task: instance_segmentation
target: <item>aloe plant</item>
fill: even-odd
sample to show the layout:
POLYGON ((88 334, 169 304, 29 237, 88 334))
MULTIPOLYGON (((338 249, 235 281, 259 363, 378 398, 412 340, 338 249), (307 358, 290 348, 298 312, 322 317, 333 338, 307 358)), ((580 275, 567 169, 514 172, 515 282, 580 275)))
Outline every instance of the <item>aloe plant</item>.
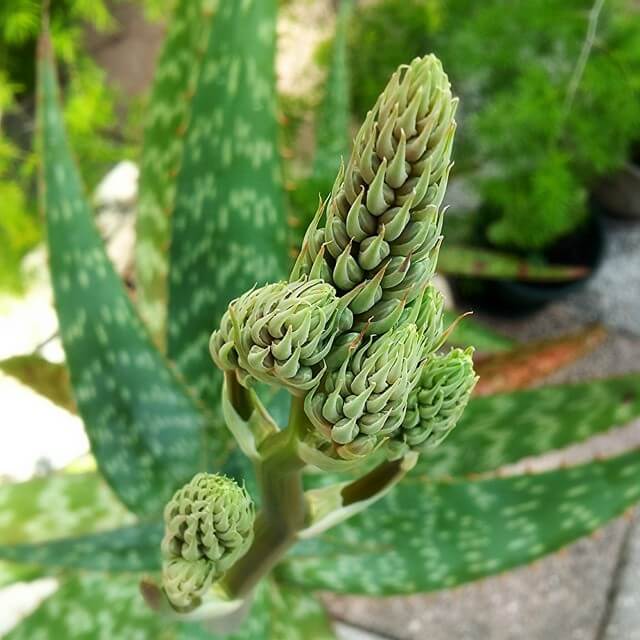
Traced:
MULTIPOLYGON (((272 82, 276 0, 221 3, 179 2, 159 69, 143 164, 157 173, 142 185, 142 201, 164 203, 147 209, 151 232, 141 225, 142 258, 166 261, 165 243, 171 239, 169 267, 153 268, 142 304, 168 312, 148 331, 104 252, 64 135, 48 33, 42 34, 39 57, 39 139, 43 156, 41 188, 55 297, 75 401, 90 439, 97 469, 0 486, 0 580, 3 584, 48 574, 57 575, 61 587, 7 636, 12 640, 41 637, 110 638, 333 638, 331 625, 314 592, 321 589, 378 596, 442 589, 524 564, 584 536, 640 500, 640 453, 636 451, 546 473, 496 477, 502 465, 581 441, 640 415, 640 375, 472 398, 461 416, 475 380, 469 351, 436 352, 446 338, 440 297, 430 284, 440 246, 441 205, 451 150, 454 105, 444 71, 432 55, 399 70, 365 123, 345 168, 336 157, 336 182, 309 229, 292 273, 285 268, 285 217, 280 182, 272 82), (201 29, 197 47, 182 48, 180 39, 201 29), (170 143, 174 164, 166 164, 161 151, 170 143), (183 88, 179 117, 173 80, 183 88)), ((492 335, 476 333, 494 348, 509 346, 492 335)))

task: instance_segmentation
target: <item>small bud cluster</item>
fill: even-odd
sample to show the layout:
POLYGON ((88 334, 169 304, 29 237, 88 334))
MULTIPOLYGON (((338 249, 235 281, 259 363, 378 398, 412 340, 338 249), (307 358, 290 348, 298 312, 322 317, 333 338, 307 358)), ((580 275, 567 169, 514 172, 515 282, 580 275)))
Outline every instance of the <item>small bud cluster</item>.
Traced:
POLYGON ((401 427, 395 434, 389 445, 390 457, 399 457, 409 450, 423 450, 436 447, 447 437, 459 420, 469 400, 473 389, 478 379, 474 372, 472 359, 473 349, 453 349, 445 355, 434 355, 423 367, 419 381, 409 395, 407 412, 401 427))
POLYGON ((253 539, 254 505, 248 493, 232 480, 223 476, 199 473, 187 484, 178 490, 166 506, 164 511, 165 533, 161 547, 163 562, 163 586, 167 597, 176 610, 188 611, 198 606, 202 597, 216 579, 222 576, 247 550, 253 539))
POLYGON ((323 360, 329 352, 338 333, 350 328, 353 320, 351 312, 340 301, 331 285, 319 280, 303 279, 296 282, 280 282, 250 291, 233 302, 222 318, 221 326, 211 337, 210 348, 214 361, 222 370, 235 370, 241 382, 247 383, 249 378, 287 387, 294 393, 303 395, 316 384, 324 369, 323 360))
POLYGON ((428 56, 398 69, 366 119, 355 140, 352 156, 346 170, 340 172, 327 205, 325 227, 319 227, 319 218, 308 230, 294 274, 308 273, 332 283, 341 294, 358 288, 359 292, 350 305, 354 314, 363 320, 380 324, 380 334, 398 320, 404 307, 419 296, 435 270, 442 223, 441 205, 447 184, 455 125, 454 116, 458 99, 452 98, 448 79, 436 57, 428 56))

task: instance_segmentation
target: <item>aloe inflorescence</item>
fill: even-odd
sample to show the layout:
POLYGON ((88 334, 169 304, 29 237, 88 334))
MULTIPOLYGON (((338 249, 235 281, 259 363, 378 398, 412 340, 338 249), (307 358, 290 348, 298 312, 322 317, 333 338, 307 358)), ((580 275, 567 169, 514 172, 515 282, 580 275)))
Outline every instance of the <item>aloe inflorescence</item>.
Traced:
POLYGON ((256 539, 244 558, 238 559, 250 539, 247 495, 238 488, 221 491, 221 480, 198 477, 174 497, 167 511, 167 536, 163 545, 165 560, 164 589, 174 608, 187 611, 216 579, 227 593, 243 596, 305 527, 319 528, 336 522, 380 497, 412 467, 421 448, 437 445, 454 426, 468 400, 475 381, 470 351, 436 355, 445 338, 442 296, 431 283, 440 247, 443 211, 441 206, 448 178, 457 104, 442 66, 435 56, 426 56, 398 69, 358 132, 350 161, 340 169, 331 193, 322 204, 309 227, 289 280, 265 285, 246 292, 231 303, 210 340, 211 356, 225 375, 224 415, 242 450, 253 459, 262 491, 262 508, 255 523, 256 539), (376 458, 383 467, 355 482, 351 507, 342 506, 343 494, 329 492, 312 508, 302 493, 300 470, 307 463, 323 469, 339 469, 376 458), (279 430, 255 393, 246 393, 257 381, 288 390, 294 398, 288 428, 279 430), (230 547, 221 523, 228 524, 235 546, 230 547), (331 503, 335 512, 323 513, 331 503))

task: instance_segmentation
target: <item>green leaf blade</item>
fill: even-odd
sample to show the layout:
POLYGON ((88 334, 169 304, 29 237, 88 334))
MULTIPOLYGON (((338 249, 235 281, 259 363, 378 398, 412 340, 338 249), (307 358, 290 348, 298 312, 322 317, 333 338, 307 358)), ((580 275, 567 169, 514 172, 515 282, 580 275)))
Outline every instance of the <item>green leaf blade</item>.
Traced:
POLYGON ((41 543, 30 544, 0 545, 0 559, 18 563, 27 563, 59 569, 66 569, 115 572, 154 571, 160 569, 160 543, 164 527, 161 523, 142 523, 89 535, 65 538, 41 543))
POLYGON ((13 484, 0 485, 0 544, 5 545, 29 542, 35 543, 53 538, 99 531, 132 523, 135 517, 123 507, 98 473, 62 473, 13 484))
POLYGON ((53 289, 75 399, 85 424, 94 454, 106 478, 125 504, 141 514, 158 513, 177 486, 186 482, 201 465, 202 441, 206 424, 204 415, 184 390, 167 364, 151 342, 106 254, 83 193, 81 182, 68 147, 58 103, 58 93, 51 49, 44 34, 39 62, 39 119, 43 160, 41 183, 41 200, 45 212, 53 289))
POLYGON ((304 589, 326 589, 339 592, 372 595, 389 595, 431 591, 455 586, 531 562, 592 532, 636 503, 640 498, 640 451, 634 451, 611 459, 534 475, 496 478, 474 482, 430 483, 417 479, 400 484, 392 494, 362 514, 332 530, 321 539, 310 541, 299 547, 280 571, 281 580, 304 589))
POLYGON ((350 113, 350 84, 347 49, 348 28, 353 6, 353 0, 341 0, 336 19, 335 33, 330 62, 325 85, 325 94, 319 110, 316 126, 316 147, 314 159, 313 175, 318 185, 322 187, 321 192, 324 197, 332 185, 338 171, 341 157, 346 163, 350 154, 349 135, 350 113))
POLYGON ((208 352, 208 339, 231 300, 257 283, 278 280, 286 273, 286 224, 281 183, 275 112, 275 22, 277 7, 275 0, 246 0, 221 3, 210 33, 208 48, 193 102, 177 189, 170 250, 168 352, 191 388, 211 408, 218 409, 221 376, 215 369, 208 352))
POLYGON ((442 274, 461 276, 471 276, 475 278, 501 279, 548 282, 559 281, 573 281, 585 276, 588 270, 583 267, 537 264, 520 258, 514 255, 495 251, 464 246, 448 245, 444 244, 439 255, 438 269, 442 274))
POLYGON ((175 199, 176 183, 184 147, 184 137, 190 113, 190 103, 203 60, 203 52, 217 4, 215 0, 181 0, 176 6, 169 25, 169 31, 158 64, 148 109, 140 171, 138 209, 136 223, 136 273, 137 307, 159 346, 165 344, 169 232, 175 199))
POLYGON ((138 591, 138 578, 129 576, 108 576, 101 574, 89 574, 69 579, 33 613, 7 634, 6 640, 47 640, 55 638, 73 638, 79 640, 112 640, 116 638, 135 638, 161 640, 171 640, 176 637, 175 625, 170 623, 147 608, 138 591))
POLYGON ((567 385, 550 386, 483 397, 472 398, 457 426, 442 446, 421 456, 414 473, 428 473, 431 477, 446 476, 458 477, 488 472, 526 457, 538 455, 584 441, 590 437, 625 424, 640 415, 640 373, 567 385))

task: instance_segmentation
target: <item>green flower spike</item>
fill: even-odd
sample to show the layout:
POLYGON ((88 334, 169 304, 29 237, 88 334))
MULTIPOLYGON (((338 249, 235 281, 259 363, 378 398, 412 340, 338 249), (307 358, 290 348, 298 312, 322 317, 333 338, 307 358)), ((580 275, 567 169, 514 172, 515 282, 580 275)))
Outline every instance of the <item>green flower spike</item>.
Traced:
POLYGON ((303 395, 317 383, 324 370, 324 358, 329 352, 338 333, 349 329, 354 318, 347 307, 348 300, 340 300, 332 286, 318 279, 302 280, 290 283, 280 282, 250 291, 233 302, 222 318, 220 329, 212 333, 210 348, 214 361, 222 370, 235 370, 240 381, 247 386, 247 377, 287 387, 294 394, 303 395))
POLYGON ((423 360, 424 334, 413 324, 404 324, 375 339, 351 333, 340 336, 327 363, 328 369, 319 386, 305 397, 305 413, 316 430, 312 438, 320 450, 331 457, 352 460, 368 455, 399 429, 404 421, 409 392, 416 382, 423 360))
POLYGON ((165 533, 161 546, 163 562, 163 587, 169 601, 176 610, 183 612, 190 611, 199 605, 204 594, 248 549, 253 539, 254 506, 249 494, 234 481, 224 476, 199 473, 187 484, 178 490, 166 506, 164 511, 165 533))
POLYGON ((448 179, 451 150, 456 124, 454 118, 457 102, 452 96, 448 79, 436 57, 429 55, 397 70, 359 131, 348 166, 339 173, 326 206, 322 205, 307 232, 293 275, 312 274, 334 284, 340 294, 360 288, 350 307, 362 323, 370 320, 380 323, 386 318, 395 316, 394 320, 381 326, 393 325, 405 306, 418 296, 435 271, 442 224, 441 205, 448 179), (325 226, 321 227, 320 222, 326 212, 325 226))
POLYGON ((453 349, 445 355, 434 355, 424 366, 421 372, 419 381, 409 396, 407 412, 401 427, 387 447, 391 458, 398 458, 412 450, 418 451, 436 447, 445 439, 455 426, 464 411, 478 378, 475 373, 472 360, 473 348, 464 349, 453 349))

